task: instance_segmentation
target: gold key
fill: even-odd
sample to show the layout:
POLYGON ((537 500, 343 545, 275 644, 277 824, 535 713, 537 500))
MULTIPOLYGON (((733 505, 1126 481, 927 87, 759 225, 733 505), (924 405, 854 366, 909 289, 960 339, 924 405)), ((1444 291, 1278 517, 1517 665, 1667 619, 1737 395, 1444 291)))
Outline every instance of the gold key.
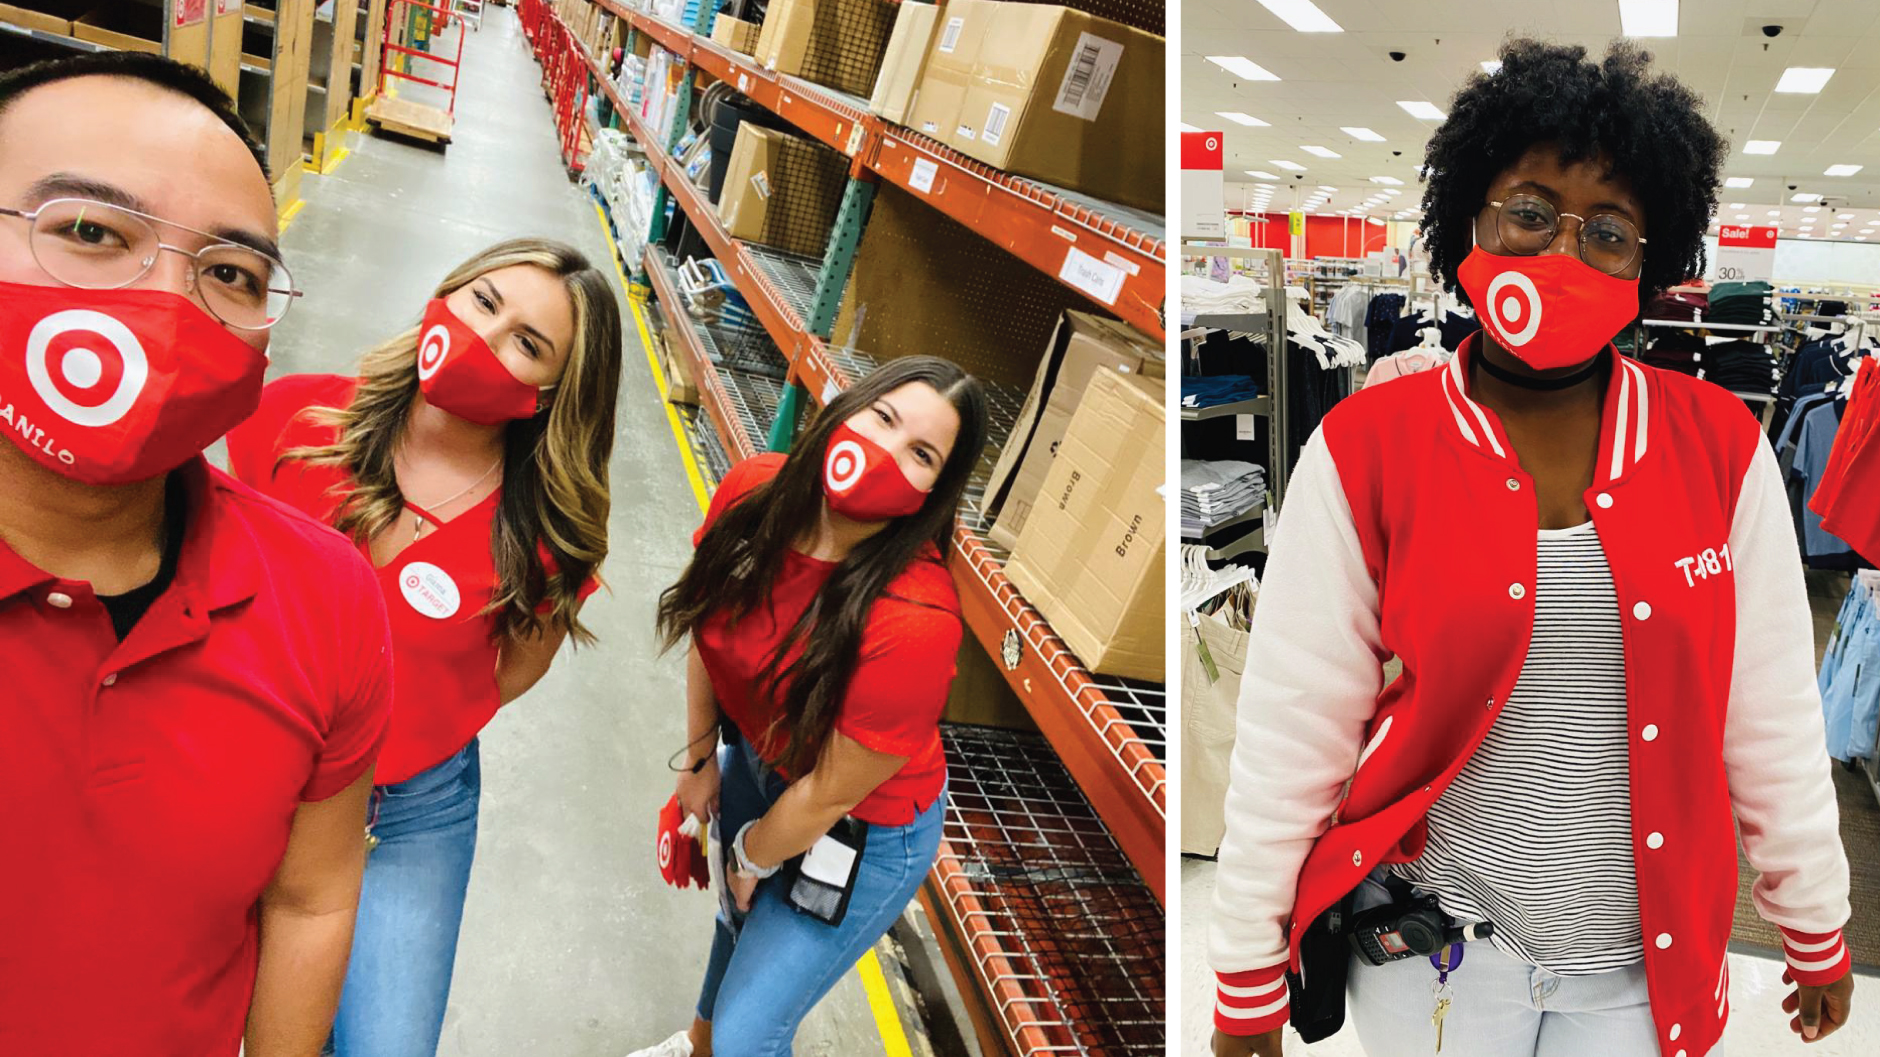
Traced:
POLYGON ((1436 1033, 1436 1051, 1439 1055, 1442 1048, 1444 1023, 1452 1001, 1447 996, 1438 998, 1432 1020, 1436 1033))

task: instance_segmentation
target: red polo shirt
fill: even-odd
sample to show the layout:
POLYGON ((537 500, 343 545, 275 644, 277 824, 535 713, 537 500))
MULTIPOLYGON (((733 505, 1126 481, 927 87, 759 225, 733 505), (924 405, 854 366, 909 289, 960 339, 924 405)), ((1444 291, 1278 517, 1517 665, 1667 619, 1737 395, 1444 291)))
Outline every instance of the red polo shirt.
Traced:
MULTIPOLYGON (((882 826, 904 826, 933 803, 945 784, 946 763, 938 731, 964 630, 956 588, 937 551, 930 544, 887 588, 868 614, 858 661, 834 729, 875 751, 909 758, 907 763, 850 812, 855 819, 882 826)), ((780 757, 787 736, 764 737, 778 711, 770 698, 758 692, 757 685, 773 651, 839 565, 787 550, 767 606, 733 625, 722 612, 707 619, 696 643, 720 706, 767 762, 780 757)), ((695 543, 723 511, 777 474, 785 459, 779 454, 763 454, 739 463, 720 484, 695 543)))
POLYGON ((1870 562, 1880 558, 1880 367, 1872 357, 1863 358, 1854 380, 1848 384, 1848 405, 1839 426, 1823 478, 1810 501, 1810 507, 1823 516, 1822 528, 1845 541, 1870 562))
POLYGON ((181 469, 190 510, 175 578, 121 643, 89 584, 48 576, 0 542, 0 667, 8 689, 0 703, 0 827, 10 851, 0 877, 0 1054, 235 1056, 240 1046, 257 967, 257 900, 279 867, 297 806, 330 797, 366 773, 378 751, 390 710, 389 640, 383 604, 368 567, 342 537, 196 461, 181 469))
MULTIPOLYGON (((492 615, 485 613, 499 584, 492 551, 492 530, 502 491, 498 489, 478 504, 430 530, 376 571, 398 652, 395 715, 374 779, 383 786, 400 783, 454 755, 476 736, 502 706, 495 674, 500 654, 492 615)), ((355 379, 329 375, 299 375, 277 379, 266 387, 257 413, 227 436, 231 468, 240 479, 328 525, 351 483, 341 471, 298 461, 277 465, 280 454, 295 447, 333 444, 337 432, 300 414, 311 407, 348 407, 358 386, 355 379)), ((599 586, 591 577, 579 594, 584 599, 599 586)), ((555 564, 543 548, 544 565, 552 572, 555 564)))

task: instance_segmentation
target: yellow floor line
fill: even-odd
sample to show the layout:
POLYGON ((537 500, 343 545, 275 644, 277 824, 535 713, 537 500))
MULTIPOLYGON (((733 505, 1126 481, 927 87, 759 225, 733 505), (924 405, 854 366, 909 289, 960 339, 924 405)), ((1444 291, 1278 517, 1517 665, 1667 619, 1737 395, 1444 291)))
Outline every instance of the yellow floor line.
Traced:
POLYGON ((339 166, 350 154, 350 149, 342 146, 334 152, 319 174, 323 176, 331 176, 339 166))
MULTIPOLYGON (((623 290, 628 292, 628 302, 664 408, 701 511, 708 507, 710 494, 705 485, 681 419, 669 399, 663 372, 653 348, 652 340, 639 302, 631 296, 631 288, 605 215, 597 202, 594 208, 623 290)), ((912 1051, 875 951, 872 947, 855 965, 882 1041, 886 1057, 912 1057, 912 1051)))
POLYGON ((305 199, 297 199, 282 212, 279 226, 280 232, 285 232, 305 206, 305 199))

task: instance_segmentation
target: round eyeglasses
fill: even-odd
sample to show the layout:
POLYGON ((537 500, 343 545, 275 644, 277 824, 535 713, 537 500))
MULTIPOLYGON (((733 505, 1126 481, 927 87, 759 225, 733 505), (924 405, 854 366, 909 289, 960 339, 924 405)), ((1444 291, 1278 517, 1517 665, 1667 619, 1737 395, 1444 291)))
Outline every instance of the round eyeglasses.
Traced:
POLYGON ((226 242, 216 236, 118 206, 85 199, 67 198, 48 201, 32 213, 0 207, 0 215, 22 219, 31 224, 28 246, 38 266, 59 283, 81 289, 114 290, 129 287, 150 273, 162 251, 177 253, 191 260, 188 282, 209 312, 225 325, 242 330, 264 331, 278 324, 300 292, 294 289, 287 267, 272 256, 249 247, 226 242), (194 252, 160 241, 158 226, 173 228, 212 240, 194 252))
POLYGON ((1646 240, 1633 222, 1624 217, 1608 214, 1586 217, 1560 212, 1547 200, 1531 195, 1513 195, 1503 201, 1488 201, 1487 206, 1497 210, 1496 230, 1505 252, 1512 255, 1529 256, 1540 254, 1555 241, 1562 217, 1580 221, 1579 238, 1580 257, 1584 263, 1607 275, 1620 275, 1639 259, 1646 240))

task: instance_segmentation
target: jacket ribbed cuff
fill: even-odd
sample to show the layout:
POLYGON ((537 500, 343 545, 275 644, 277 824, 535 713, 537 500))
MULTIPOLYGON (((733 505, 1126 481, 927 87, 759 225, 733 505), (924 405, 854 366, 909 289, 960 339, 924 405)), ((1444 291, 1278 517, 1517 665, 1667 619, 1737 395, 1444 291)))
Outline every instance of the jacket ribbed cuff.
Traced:
POLYGON ((1281 963, 1267 968, 1233 973, 1217 973, 1217 1001, 1214 1020, 1217 1028, 1226 1035, 1245 1036, 1261 1034, 1285 1026, 1289 1017, 1289 999, 1285 977, 1286 963, 1281 963))
POLYGON ((1812 986, 1821 986, 1834 982, 1851 970, 1851 955, 1840 930, 1824 933, 1805 933, 1780 927, 1789 974, 1796 983, 1812 986))

